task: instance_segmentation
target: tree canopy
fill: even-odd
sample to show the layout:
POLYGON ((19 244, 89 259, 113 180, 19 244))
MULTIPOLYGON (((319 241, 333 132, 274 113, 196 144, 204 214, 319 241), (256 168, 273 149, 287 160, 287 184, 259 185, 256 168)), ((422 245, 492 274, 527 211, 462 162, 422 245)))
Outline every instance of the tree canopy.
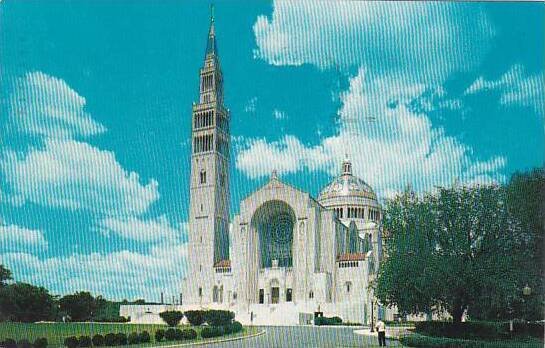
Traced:
POLYGON ((435 310, 445 310, 452 315, 454 321, 459 321, 466 310, 473 317, 483 319, 498 319, 523 314, 516 304, 524 301, 522 290, 526 283, 540 282, 541 266, 543 243, 536 245, 539 236, 543 237, 542 226, 536 223, 540 209, 538 191, 533 191, 535 175, 515 177, 507 187, 496 185, 454 186, 450 188, 438 188, 436 192, 419 196, 409 191, 387 202, 383 224, 390 237, 385 243, 386 258, 380 270, 375 293, 383 305, 396 305, 401 313, 420 313, 435 310))

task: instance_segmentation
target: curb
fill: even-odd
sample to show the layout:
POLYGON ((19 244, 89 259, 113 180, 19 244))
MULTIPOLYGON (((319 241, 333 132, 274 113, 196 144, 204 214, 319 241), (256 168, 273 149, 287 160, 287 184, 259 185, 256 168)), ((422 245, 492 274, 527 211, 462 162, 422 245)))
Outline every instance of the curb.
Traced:
POLYGON ((193 346, 198 346, 202 345, 211 344, 221 343, 240 340, 247 339, 255 337, 262 335, 266 333, 266 329, 251 335, 245 336, 234 337, 216 340, 205 341, 197 342, 187 343, 172 345, 167 345, 151 346, 149 347, 166 348, 182 347, 193 346))

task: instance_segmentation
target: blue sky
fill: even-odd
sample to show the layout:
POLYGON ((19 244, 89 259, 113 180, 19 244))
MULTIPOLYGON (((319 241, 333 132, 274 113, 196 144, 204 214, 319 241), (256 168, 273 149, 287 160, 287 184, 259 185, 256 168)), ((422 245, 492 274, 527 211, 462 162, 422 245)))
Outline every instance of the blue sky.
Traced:
MULTIPOLYGON (((233 143, 231 209, 236 214, 240 200, 265 182, 274 168, 283 179, 315 195, 339 170, 339 164, 346 154, 353 160, 355 170, 384 200, 408 185, 421 192, 457 181, 470 184, 505 181, 513 172, 543 165, 545 155, 544 100, 544 3, 456 3, 320 2, 320 6, 303 1, 292 2, 218 1, 215 6, 218 47, 225 80, 225 103, 231 111, 233 143)), ((99 1, 7 1, 0 2, 0 123, 0 262, 12 269, 16 279, 42 285, 59 294, 85 289, 115 299, 143 297, 158 301, 160 291, 176 295, 186 268, 190 117, 191 105, 198 97, 198 70, 203 60, 209 21, 208 1, 99 1)))

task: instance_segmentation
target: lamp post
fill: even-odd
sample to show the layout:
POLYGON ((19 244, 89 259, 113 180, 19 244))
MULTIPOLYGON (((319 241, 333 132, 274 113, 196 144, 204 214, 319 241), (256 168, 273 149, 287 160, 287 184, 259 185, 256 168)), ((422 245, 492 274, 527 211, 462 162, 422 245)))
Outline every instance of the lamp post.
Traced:
MULTIPOLYGON (((525 309, 525 298, 527 298, 531 295, 532 291, 532 289, 527 283, 522 290, 522 295, 523 295, 522 299, 523 305, 523 312, 525 309)), ((511 333, 514 331, 513 322, 512 316, 511 317, 509 328, 511 333)), ((511 311, 511 316, 513 312, 512 308, 511 311)), ((525 318, 521 318, 525 321, 526 321, 525 318)))

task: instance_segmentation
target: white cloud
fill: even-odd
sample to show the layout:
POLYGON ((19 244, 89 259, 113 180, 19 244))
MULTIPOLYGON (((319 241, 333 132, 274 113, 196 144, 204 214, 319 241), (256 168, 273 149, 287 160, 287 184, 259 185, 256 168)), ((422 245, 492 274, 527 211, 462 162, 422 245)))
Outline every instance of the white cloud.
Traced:
POLYGON ((249 99, 244 107, 244 111, 247 113, 254 114, 256 111, 257 97, 251 97, 253 98, 249 99))
POLYGON ((452 2, 396 2, 312 1, 284 1, 276 0, 271 17, 259 15, 253 27, 257 45, 253 55, 275 65, 300 65, 308 63, 324 68, 335 66, 368 66, 378 73, 398 71, 404 75, 410 67, 410 73, 420 77, 443 78, 453 71, 468 70, 478 65, 486 52, 495 31, 481 5, 452 2))
POLYGON ((145 220, 133 217, 123 218, 108 218, 102 221, 101 225, 106 231, 110 231, 123 237, 123 238, 135 240, 143 242, 172 241, 183 238, 182 233, 188 233, 184 230, 185 224, 176 228, 171 225, 165 215, 163 215, 155 219, 145 220))
POLYGON ((471 148, 463 144, 453 137, 447 136, 441 128, 434 128, 426 114, 413 112, 406 106, 407 102, 421 93, 424 86, 407 84, 399 80, 371 76, 364 69, 360 69, 357 75, 351 79, 348 91, 341 93, 342 106, 339 111, 339 128, 337 134, 323 139, 320 144, 313 146, 303 144, 295 136, 287 135, 277 141, 269 142, 263 139, 251 139, 241 146, 236 159, 237 168, 252 178, 268 175, 274 168, 281 173, 292 173, 305 168, 312 170, 321 170, 336 176, 340 170, 340 162, 347 153, 354 163, 354 173, 367 181, 383 196, 389 195, 404 188, 408 183, 418 190, 429 190, 435 185, 449 185, 457 179, 463 182, 487 182, 504 179, 498 172, 505 164, 505 158, 496 157, 483 161, 476 159, 471 148), (392 106, 392 100, 398 101, 392 106))
POLYGON ((499 91, 501 94, 500 99, 500 103, 504 105, 514 105, 534 108, 536 114, 543 116, 545 109, 545 90, 544 92, 545 78, 543 72, 532 75, 527 74, 523 65, 514 65, 504 74, 496 80, 487 80, 480 76, 465 92, 465 94, 474 94, 486 91, 499 91))
POLYGON ((32 148, 24 156, 12 151, 6 151, 1 155, 0 170, 3 174, 12 195, 29 202, 41 205, 76 209, 80 208, 109 215, 139 214, 145 212, 150 205, 159 198, 158 183, 152 179, 146 184, 142 184, 138 174, 124 169, 116 160, 113 152, 101 150, 86 143, 70 140, 46 140, 43 149, 32 148))
POLYGON ((42 251, 48 247, 48 243, 46 240, 42 231, 30 229, 11 224, 5 224, 0 221, 0 251, 26 251, 31 250, 38 251, 42 251))
POLYGON ((274 109, 272 113, 274 118, 277 120, 281 120, 287 118, 286 113, 282 111, 277 109, 274 109))
POLYGON ((0 255, 0 263, 12 270, 18 280, 46 286, 52 293, 63 294, 86 290, 96 294, 101 294, 111 299, 136 298, 144 297, 148 300, 158 301, 161 292, 177 296, 180 292, 184 269, 186 269, 187 244, 164 244, 153 248, 147 253, 142 253, 124 250, 108 254, 95 253, 89 254, 75 254, 64 257, 55 257, 42 259, 28 253, 7 253, 0 255))
POLYGON ((103 125, 92 119, 85 109, 87 101, 62 80, 40 72, 30 72, 16 80, 13 90, 9 97, 11 123, 17 131, 29 134, 59 138, 72 138, 78 136, 88 136, 102 133, 107 130, 103 125))

